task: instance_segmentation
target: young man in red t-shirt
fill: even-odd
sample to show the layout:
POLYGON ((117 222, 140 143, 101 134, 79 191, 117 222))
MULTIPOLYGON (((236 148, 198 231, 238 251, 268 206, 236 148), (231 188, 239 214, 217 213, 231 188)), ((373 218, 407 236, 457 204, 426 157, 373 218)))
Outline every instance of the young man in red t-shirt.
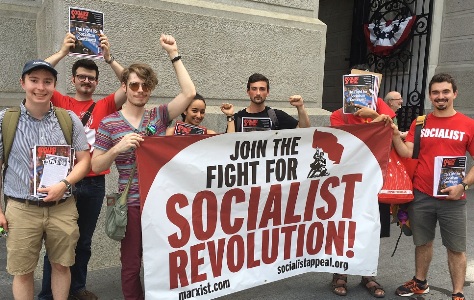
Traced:
MULTIPOLYGON (((427 282, 428 271, 433 254, 433 241, 435 237, 435 230, 438 222, 443 244, 447 248, 448 266, 453 286, 452 295, 453 300, 465 300, 463 293, 467 265, 466 258, 466 229, 467 217, 465 191, 470 185, 474 184, 474 168, 470 169, 463 177, 459 176, 459 183, 440 190, 441 193, 447 193, 446 197, 434 196, 434 184, 439 182, 439 178, 435 178, 435 158, 446 157, 464 157, 467 152, 474 156, 474 120, 456 111, 453 104, 457 94, 457 88, 454 78, 448 74, 438 74, 433 76, 429 84, 429 96, 434 111, 426 116, 424 127, 421 131, 418 161, 413 180, 414 194, 414 200, 409 204, 408 211, 415 249, 415 276, 396 290, 396 295, 409 297, 415 294, 425 294, 429 292, 429 286, 427 282)), ((411 126, 404 142, 400 137, 400 133, 396 125, 391 125, 394 129, 393 144, 399 155, 403 157, 411 157, 413 152, 416 120, 411 126)))
MULTIPOLYGON (((71 81, 76 90, 74 97, 67 96, 55 91, 51 100, 53 105, 73 111, 83 122, 90 149, 91 156, 96 132, 102 119, 108 115, 119 110, 126 100, 126 96, 123 90, 119 87, 116 92, 96 102, 91 98, 98 84, 99 69, 92 59, 79 59, 73 64, 71 81), (93 104, 92 112, 88 112, 93 104)), ((70 299, 98 299, 96 295, 86 289, 87 267, 91 254, 91 241, 101 209, 105 193, 105 174, 109 174, 109 170, 96 174, 90 170, 89 174, 82 180, 75 184, 75 194, 77 208, 79 215, 78 221, 80 236, 76 248, 75 264, 71 268, 70 299)), ((100 34, 100 40, 105 62, 109 64, 119 79, 124 68, 118 63, 110 53, 110 44, 105 34, 100 34)), ((61 49, 45 60, 54 66, 67 55, 75 43, 75 36, 68 32, 63 41, 61 49)), ((40 300, 52 299, 51 290, 51 268, 47 254, 44 262, 42 290, 38 296, 40 300)))

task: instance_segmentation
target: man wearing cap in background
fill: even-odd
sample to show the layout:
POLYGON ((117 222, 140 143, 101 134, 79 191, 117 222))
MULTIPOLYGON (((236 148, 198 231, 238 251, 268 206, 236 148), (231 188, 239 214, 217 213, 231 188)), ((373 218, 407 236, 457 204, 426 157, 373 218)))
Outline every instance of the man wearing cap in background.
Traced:
MULTIPOLYGON (((68 298, 70 282, 70 266, 74 264, 75 249, 79 234, 77 222, 78 215, 74 198, 64 196, 67 190, 86 175, 90 168, 90 156, 86 136, 79 118, 72 112, 68 112, 72 122, 72 142, 71 147, 75 149, 76 162, 70 173, 63 180, 37 191, 48 195, 41 200, 30 194, 30 175, 32 162, 31 149, 36 145, 68 145, 50 100, 54 92, 57 80, 57 72, 50 63, 40 60, 36 60, 25 63, 20 82, 25 94, 25 99, 20 106, 20 115, 8 161, 8 167, 5 171, 3 191, 6 201, 5 213, 0 209, 0 225, 9 232, 6 243, 7 249, 7 271, 14 276, 12 290, 15 299, 34 299, 34 273, 38 260, 43 240, 52 265, 52 287, 54 299, 64 300, 68 298)), ((0 166, 3 165, 3 128, 0 132, 0 166)), ((0 124, 2 123, 6 110, 0 112, 0 124)))

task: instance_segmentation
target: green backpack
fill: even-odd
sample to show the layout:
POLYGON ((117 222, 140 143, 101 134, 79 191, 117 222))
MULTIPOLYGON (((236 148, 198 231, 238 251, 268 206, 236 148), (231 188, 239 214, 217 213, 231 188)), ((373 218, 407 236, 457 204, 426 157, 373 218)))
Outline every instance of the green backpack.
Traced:
MULTIPOLYGON (((2 123, 2 132, 3 154, 3 162, 5 166, 4 171, 8 165, 8 160, 9 156, 12 146, 18 124, 20 115, 20 107, 13 107, 8 109, 5 113, 2 123)), ((72 120, 67 110, 57 107, 53 107, 54 112, 57 117, 67 143, 72 146, 72 139, 73 125, 72 120)))

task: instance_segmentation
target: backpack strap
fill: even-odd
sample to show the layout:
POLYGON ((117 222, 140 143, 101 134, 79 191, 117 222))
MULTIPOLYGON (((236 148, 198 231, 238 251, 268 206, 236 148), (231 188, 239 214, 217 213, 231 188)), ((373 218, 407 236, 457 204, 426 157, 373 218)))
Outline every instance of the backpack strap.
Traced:
POLYGON ((13 107, 6 110, 4 117, 2 121, 2 132, 3 154, 3 162, 6 170, 8 164, 8 160, 9 156, 12 146, 15 135, 16 129, 18 125, 20 114, 20 107, 13 107))
POLYGON ((68 145, 72 145, 72 141, 73 125, 72 120, 67 110, 58 107, 54 107, 54 112, 57 118, 64 135, 65 138, 68 145))
POLYGON ((235 117, 234 121, 235 123, 234 122, 235 128, 235 132, 241 132, 241 119, 243 119, 239 116, 234 115, 235 117))
MULTIPOLYGON (((9 154, 10 154, 19 120, 21 111, 20 107, 13 107, 6 110, 4 117, 2 121, 2 132, 3 154, 3 162, 4 166, 3 175, 8 167, 9 154)), ((55 113, 67 143, 72 146, 72 141, 73 125, 72 120, 68 112, 64 109, 57 107, 53 107, 55 113)))
POLYGON ((426 115, 421 115, 423 116, 418 116, 416 120, 416 125, 414 139, 414 146, 413 151, 412 158, 417 159, 419 154, 420 148, 420 143, 421 129, 424 128, 426 121, 427 118, 426 115))
POLYGON ((271 120, 273 125, 274 125, 275 130, 278 130, 279 128, 279 124, 278 119, 276 115, 275 110, 271 108, 269 108, 267 112, 271 120))
MULTIPOLYGON (((272 123, 274 130, 278 130, 279 128, 279 124, 278 119, 276 115, 275 110, 271 108, 269 108, 267 112, 268 115, 272 123)), ((235 119, 235 132, 241 132, 241 126, 242 118, 239 116, 238 115, 235 119)))

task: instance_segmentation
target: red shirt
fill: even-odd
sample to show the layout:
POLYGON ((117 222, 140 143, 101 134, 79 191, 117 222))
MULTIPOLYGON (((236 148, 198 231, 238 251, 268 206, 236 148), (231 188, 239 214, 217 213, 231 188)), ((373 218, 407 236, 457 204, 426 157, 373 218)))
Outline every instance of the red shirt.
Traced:
MULTIPOLYGON (((331 126, 336 126, 350 124, 361 124, 368 123, 373 120, 369 118, 363 118, 356 116, 352 114, 343 114, 342 108, 333 112, 330 117, 330 122, 331 126)), ((394 111, 380 98, 377 98, 376 109, 377 114, 383 114, 387 115, 391 118, 394 118, 396 115, 394 111)))
MULTIPOLYGON (((92 113, 88 121, 84 127, 91 154, 92 156, 93 146, 95 142, 95 135, 101 121, 105 117, 117 111, 115 101, 115 92, 106 97, 97 101, 92 113)), ((57 91, 55 91, 51 99, 54 106, 60 107, 72 111, 81 119, 95 100, 80 101, 67 95, 63 95, 57 91)), ((110 169, 96 175, 91 169, 89 173, 86 177, 101 175, 110 173, 110 169)))
MULTIPOLYGON (((417 167, 414 174, 413 185, 416 189, 433 197, 434 167, 435 156, 465 156, 467 151, 474 156, 474 120, 458 112, 450 117, 437 117, 432 114, 427 115, 426 123, 421 132, 420 139, 420 148, 417 167)), ((416 124, 416 120, 414 120, 406 137, 406 141, 413 143, 416 124)))

